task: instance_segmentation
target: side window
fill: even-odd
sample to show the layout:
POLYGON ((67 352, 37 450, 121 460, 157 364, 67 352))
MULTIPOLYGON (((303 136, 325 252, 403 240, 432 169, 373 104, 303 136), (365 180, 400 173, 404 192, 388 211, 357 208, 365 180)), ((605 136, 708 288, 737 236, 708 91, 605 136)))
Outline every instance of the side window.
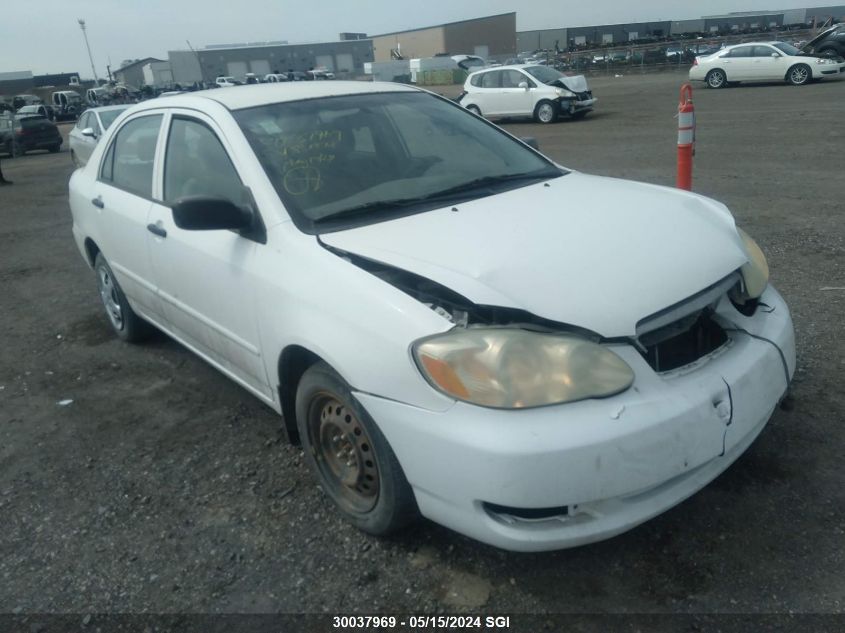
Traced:
POLYGON ((471 79, 471 85, 475 86, 476 87, 481 87, 482 81, 484 74, 475 74, 471 79))
POLYGON ((243 202, 244 188, 224 148, 213 131, 200 121, 175 116, 171 124, 167 143, 164 174, 164 202, 171 203, 181 197, 201 195, 205 196, 222 197, 236 203, 243 202))
POLYGON ((524 75, 518 71, 514 70, 506 70, 502 72, 502 88, 519 88, 519 83, 523 82, 530 83, 529 79, 524 75))
POLYGON ((499 88, 501 85, 501 71, 490 71, 492 72, 485 73, 482 77, 482 82, 481 87, 486 88, 499 88))
POLYGON ((771 57, 771 55, 775 53, 774 49, 768 46, 753 46, 753 57, 771 57))
POLYGON ((749 46, 743 46, 732 50, 730 53, 730 58, 744 58, 751 57, 752 53, 753 47, 749 46))
POLYGON ((85 129, 88 125, 88 121, 91 113, 85 112, 80 118, 77 123, 76 127, 81 130, 85 129))
POLYGON ((152 197, 152 185, 153 165, 158 134, 161 124, 162 114, 132 119, 121 127, 106 154, 101 170, 101 179, 110 182, 115 186, 148 198, 152 197))

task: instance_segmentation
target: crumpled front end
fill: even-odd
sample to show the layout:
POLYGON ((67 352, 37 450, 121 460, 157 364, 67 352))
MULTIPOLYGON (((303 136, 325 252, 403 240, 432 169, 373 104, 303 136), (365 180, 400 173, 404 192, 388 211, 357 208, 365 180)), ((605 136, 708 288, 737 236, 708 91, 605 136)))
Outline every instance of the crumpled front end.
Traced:
POLYGON ((747 449, 763 428, 786 391, 795 367, 794 333, 788 308, 775 289, 769 286, 752 316, 741 315, 725 294, 712 310, 695 305, 677 321, 652 323, 664 332, 679 331, 662 339, 664 361, 673 346, 695 346, 680 330, 696 325, 675 325, 692 315, 705 314, 725 336, 713 339, 687 358, 675 350, 676 360, 662 367, 641 340, 606 343, 635 370, 635 382, 629 390, 612 397, 525 410, 493 410, 458 402, 445 412, 432 412, 360 392, 356 396, 380 426, 402 465, 424 515, 455 530, 498 547, 520 551, 539 551, 576 546, 617 535, 667 510, 709 483, 747 449))

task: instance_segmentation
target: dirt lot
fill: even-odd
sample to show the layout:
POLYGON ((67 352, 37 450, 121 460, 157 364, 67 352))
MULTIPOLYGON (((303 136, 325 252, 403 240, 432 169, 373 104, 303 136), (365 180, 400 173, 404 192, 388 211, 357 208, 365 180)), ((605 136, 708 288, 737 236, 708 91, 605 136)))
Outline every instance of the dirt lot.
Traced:
MULTIPOLYGON (((694 190, 725 202, 768 254, 773 280, 791 305, 797 329, 799 366, 793 388, 794 409, 777 412, 760 438, 732 468, 695 497, 642 527, 604 543, 556 553, 521 555, 494 550, 427 522, 389 541, 366 537, 340 520, 315 486, 298 449, 284 444, 277 416, 223 376, 163 336, 140 348, 121 343, 110 334, 92 276, 73 244, 66 185, 72 169, 66 145, 60 154, 37 153, 1 163, 15 186, 0 188, 0 324, 3 334, 0 391, 0 612, 286 612, 735 613, 832 613, 845 607, 845 476, 841 462, 845 446, 845 336, 845 212, 842 168, 844 80, 799 87, 775 85, 694 92, 699 125, 694 190)), ((542 152, 578 170, 671 185, 674 181, 677 96, 682 74, 593 79, 598 109, 584 120, 551 125, 505 124, 513 133, 538 137, 542 152)))

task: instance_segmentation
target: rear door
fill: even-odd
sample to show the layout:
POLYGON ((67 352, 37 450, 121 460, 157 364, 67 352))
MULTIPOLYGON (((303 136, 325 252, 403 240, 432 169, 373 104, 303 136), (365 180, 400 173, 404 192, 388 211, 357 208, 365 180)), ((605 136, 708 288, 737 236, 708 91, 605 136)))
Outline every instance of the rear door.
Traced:
POLYGON ((162 126, 163 112, 144 112, 125 121, 112 137, 100 164, 98 178, 94 188, 95 197, 90 201, 99 215, 97 223, 102 229, 98 244, 135 311, 156 321, 161 321, 161 313, 148 252, 148 217, 152 203, 156 151, 162 126))
POLYGON ((742 81, 754 78, 753 64, 754 60, 753 53, 753 46, 749 45, 747 46, 739 46, 730 50, 726 56, 722 58, 728 81, 742 81))
POLYGON ((211 118, 197 112, 176 110, 167 123, 168 132, 164 155, 161 189, 152 205, 148 237, 157 286, 167 323, 175 335, 206 358, 226 371, 240 383, 265 399, 272 399, 259 341, 251 270, 258 251, 264 245, 231 230, 182 230, 174 224, 171 204, 184 196, 205 196, 225 198, 237 204, 250 204, 250 196, 232 158, 231 148, 219 127, 211 118))

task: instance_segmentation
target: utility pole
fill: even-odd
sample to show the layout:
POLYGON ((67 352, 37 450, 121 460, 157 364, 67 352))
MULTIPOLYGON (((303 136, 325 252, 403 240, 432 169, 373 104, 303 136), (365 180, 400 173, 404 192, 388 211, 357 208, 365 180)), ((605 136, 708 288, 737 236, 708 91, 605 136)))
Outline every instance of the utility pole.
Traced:
POLYGON ((87 36, 86 25, 85 20, 79 17, 78 22, 83 33, 84 38, 90 62, 96 85, 99 85, 99 81, 95 67, 89 43, 87 36))

